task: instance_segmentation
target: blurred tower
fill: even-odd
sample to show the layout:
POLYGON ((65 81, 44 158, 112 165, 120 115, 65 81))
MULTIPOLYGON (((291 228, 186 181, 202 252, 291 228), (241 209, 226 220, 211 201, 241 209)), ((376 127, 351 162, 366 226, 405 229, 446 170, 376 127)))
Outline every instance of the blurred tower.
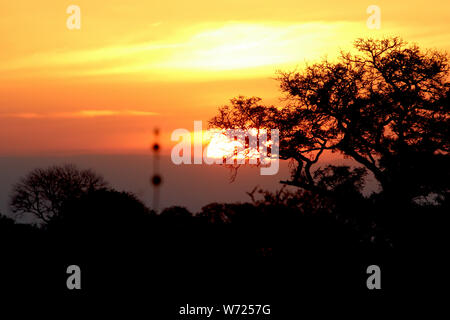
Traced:
POLYGON ((159 209, 160 187, 162 182, 162 178, 159 172, 160 168, 159 166, 160 158, 160 152, 159 135, 159 129, 155 127, 154 132, 154 142, 152 146, 153 156, 153 174, 151 178, 151 182, 153 189, 153 208, 157 213, 159 209))

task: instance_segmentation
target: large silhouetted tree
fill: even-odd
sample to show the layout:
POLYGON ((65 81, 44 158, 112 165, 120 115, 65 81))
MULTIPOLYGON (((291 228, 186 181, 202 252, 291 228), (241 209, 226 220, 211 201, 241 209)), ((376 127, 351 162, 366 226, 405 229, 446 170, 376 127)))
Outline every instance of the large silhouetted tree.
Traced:
POLYGON ((246 98, 246 97, 240 96, 230 100, 232 106, 224 106, 219 109, 219 114, 211 119, 209 122, 210 126, 225 129, 238 129, 242 130, 255 129, 257 130, 267 128, 273 118, 277 113, 277 109, 273 106, 268 107, 261 104, 261 98, 255 97, 246 98))
POLYGON ((91 190, 79 197, 70 199, 64 202, 59 215, 53 218, 48 225, 48 229, 58 230, 58 229, 68 233, 73 232, 76 234, 82 233, 86 237, 92 236, 97 237, 114 237, 122 241, 126 240, 127 236, 137 235, 147 228, 149 228, 155 213, 147 208, 136 196, 131 193, 118 191, 104 188, 104 189, 91 190))
POLYGON ((79 170, 73 165, 66 165, 64 166, 53 166, 46 169, 34 169, 14 186, 10 204, 13 212, 19 214, 29 213, 32 214, 43 222, 47 223, 52 219, 60 214, 63 204, 67 201, 81 196, 95 190, 105 188, 107 184, 102 177, 96 174, 91 170, 79 170))
POLYGON ((281 90, 285 93, 286 105, 278 108, 261 106, 258 98, 247 99, 242 96, 232 101, 232 106, 219 108, 219 115, 210 122, 212 127, 228 128, 237 125, 251 123, 256 115, 244 112, 250 108, 241 108, 250 102, 258 102, 258 116, 261 126, 267 128, 278 128, 280 132, 280 159, 293 159, 296 165, 290 180, 283 183, 311 190, 323 191, 312 171, 312 167, 326 150, 339 153, 354 160, 371 172, 380 183, 384 195, 397 201, 408 202, 415 198, 436 195, 442 200, 448 193, 450 177, 448 168, 449 160, 450 114, 450 91, 448 54, 432 50, 422 50, 416 45, 410 45, 396 37, 382 40, 360 39, 355 42, 355 53, 342 52, 336 62, 325 61, 308 66, 300 72, 280 72, 279 78, 281 90))

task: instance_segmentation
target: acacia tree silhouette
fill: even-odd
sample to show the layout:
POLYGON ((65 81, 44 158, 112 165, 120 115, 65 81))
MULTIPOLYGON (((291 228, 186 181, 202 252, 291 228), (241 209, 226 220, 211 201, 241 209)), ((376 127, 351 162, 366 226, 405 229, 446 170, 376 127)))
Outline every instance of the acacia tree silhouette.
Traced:
POLYGON ((356 54, 341 52, 337 62, 324 61, 308 66, 301 72, 280 72, 278 77, 286 105, 278 108, 271 106, 264 107, 259 104, 260 99, 240 97, 231 101, 233 105, 219 108, 219 115, 210 121, 210 127, 228 128, 252 122, 254 115, 241 108, 244 102, 258 102, 258 118, 262 127, 280 129, 280 159, 292 159, 295 163, 291 179, 282 183, 320 192, 327 193, 324 184, 319 184, 312 171, 312 167, 327 149, 353 159, 372 172, 381 185, 383 195, 400 203, 408 203, 415 198, 436 195, 438 200, 442 200, 448 195, 450 175, 446 168, 448 163, 450 117, 449 113, 450 97, 448 54, 432 50, 423 51, 416 45, 409 45, 398 37, 380 40, 359 39, 354 42, 356 54))
POLYGON ((46 224, 59 215, 65 202, 79 197, 92 191, 103 189, 108 185, 101 176, 97 175, 91 170, 79 170, 76 166, 68 164, 63 166, 53 166, 46 169, 34 169, 26 176, 19 181, 13 188, 10 205, 13 212, 17 214, 32 214, 46 224))

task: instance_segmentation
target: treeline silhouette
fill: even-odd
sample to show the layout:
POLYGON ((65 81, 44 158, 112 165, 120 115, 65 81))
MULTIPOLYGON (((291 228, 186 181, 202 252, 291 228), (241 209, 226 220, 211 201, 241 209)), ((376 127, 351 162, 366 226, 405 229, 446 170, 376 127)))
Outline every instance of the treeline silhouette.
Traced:
MULTIPOLYGON (((376 263, 389 270, 383 277, 383 283, 388 292, 408 284, 410 273, 404 273, 405 261, 413 262, 413 271, 425 261, 431 265, 436 262, 433 253, 442 249, 446 225, 442 219, 448 212, 448 206, 424 206, 417 204, 404 209, 408 211, 408 219, 399 221, 400 226, 385 227, 384 216, 378 213, 386 208, 386 203, 377 196, 363 197, 361 181, 350 174, 352 168, 328 166, 324 171, 333 172, 333 184, 324 173, 322 183, 332 186, 330 194, 322 195, 303 189, 293 192, 283 188, 276 192, 269 192, 256 188, 249 193, 249 201, 245 203, 210 203, 194 214, 183 207, 170 207, 157 214, 130 193, 117 191, 103 183, 97 187, 61 195, 64 189, 54 188, 55 193, 40 194, 38 203, 43 204, 47 196, 60 206, 40 224, 21 224, 5 216, 0 218, 0 236, 3 248, 2 276, 12 282, 2 288, 26 290, 73 293, 65 289, 65 268, 72 264, 80 265, 84 273, 82 293, 136 293, 137 288, 150 286, 155 299, 182 300, 187 297, 208 296, 222 297, 232 293, 237 297, 289 297, 286 287, 295 290, 305 290, 310 294, 323 292, 324 288, 333 291, 365 291, 366 266, 376 263), (429 259, 417 263, 417 257, 429 259), (58 203, 60 195, 66 198, 58 203)), ((41 174, 56 171, 83 172, 72 166, 39 169, 41 174)), ((18 208, 17 198, 13 194, 12 203, 18 208)), ((16 193, 23 185, 25 179, 15 187, 16 193)), ((414 287, 419 286, 419 277, 415 277, 414 287)), ((46 186, 52 183, 47 178, 46 186)))

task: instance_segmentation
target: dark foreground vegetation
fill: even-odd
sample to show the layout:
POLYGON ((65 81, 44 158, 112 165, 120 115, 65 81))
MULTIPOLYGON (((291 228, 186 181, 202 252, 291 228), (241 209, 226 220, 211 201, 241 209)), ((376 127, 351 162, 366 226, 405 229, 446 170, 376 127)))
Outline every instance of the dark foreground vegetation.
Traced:
POLYGON ((350 296, 376 301, 394 297, 399 294, 422 294, 425 289, 431 294, 440 286, 445 269, 447 226, 444 216, 448 213, 448 202, 434 206, 413 204, 401 211, 376 197, 363 197, 355 184, 345 181, 334 185, 334 192, 323 197, 305 189, 294 193, 282 189, 274 194, 255 189, 249 193, 249 202, 231 204, 211 203, 195 214, 181 207, 167 208, 157 215, 131 194, 114 190, 106 186, 89 189, 65 200, 56 214, 40 225, 18 224, 3 215, 0 221, 0 235, 2 246, 2 291, 21 296, 40 294, 85 298, 102 297, 150 299, 150 304, 158 302, 156 307, 173 309, 174 304, 190 301, 204 301, 208 303, 236 302, 245 303, 251 298, 259 303, 279 303, 284 306, 297 306, 300 298, 304 303, 329 296, 334 300, 350 296), (366 267, 372 264, 378 264, 382 270, 382 292, 369 291, 366 286, 366 267), (69 291, 66 287, 66 267, 73 264, 80 265, 82 272, 82 291, 69 291))

